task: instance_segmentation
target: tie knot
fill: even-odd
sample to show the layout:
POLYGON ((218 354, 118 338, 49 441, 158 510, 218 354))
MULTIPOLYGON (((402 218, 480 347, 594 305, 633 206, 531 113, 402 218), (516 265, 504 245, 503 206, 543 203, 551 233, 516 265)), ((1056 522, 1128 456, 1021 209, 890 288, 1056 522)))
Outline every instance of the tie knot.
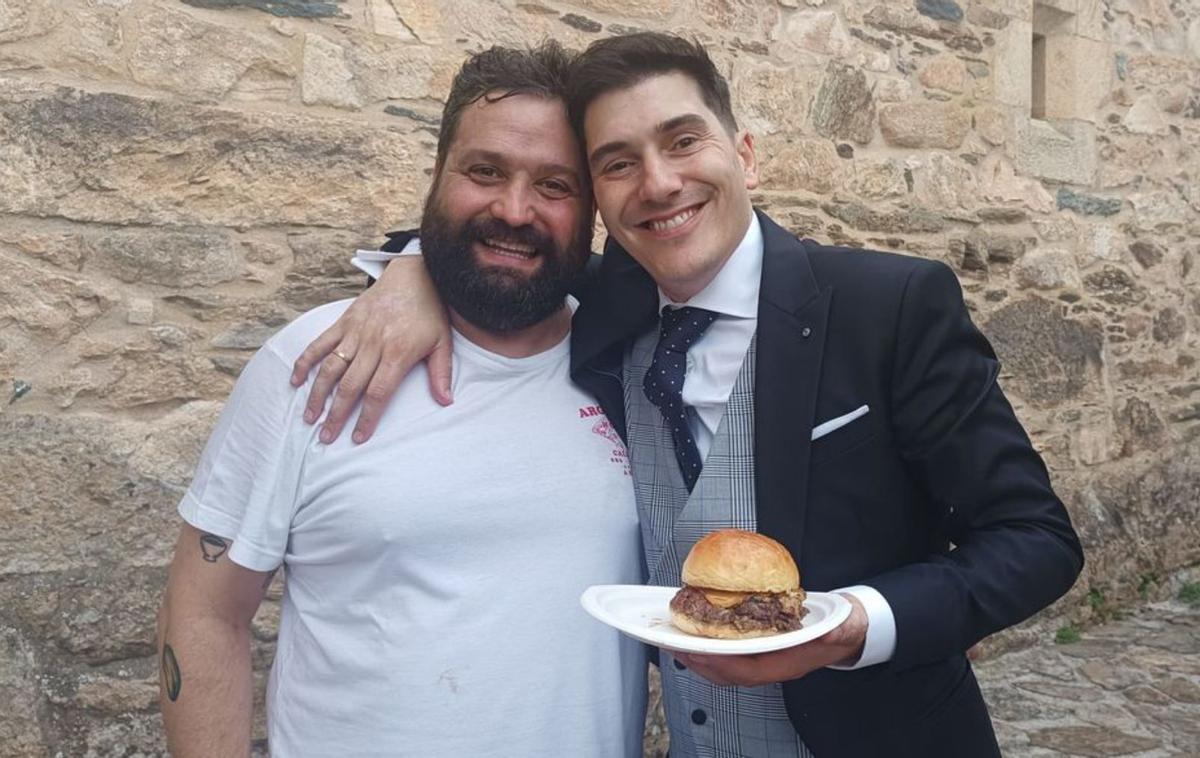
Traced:
POLYGON ((718 313, 700 308, 688 306, 675 309, 668 306, 663 309, 661 316, 661 327, 659 347, 676 352, 685 353, 716 319, 718 313))

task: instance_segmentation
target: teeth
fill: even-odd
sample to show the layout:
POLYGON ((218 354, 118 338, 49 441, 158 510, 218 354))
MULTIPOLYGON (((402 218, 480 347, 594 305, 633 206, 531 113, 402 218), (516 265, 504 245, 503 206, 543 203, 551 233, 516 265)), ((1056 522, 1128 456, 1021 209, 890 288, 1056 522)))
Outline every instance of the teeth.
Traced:
POLYGON ((647 222, 650 228, 656 232, 666 232, 683 224, 698 212, 699 208, 689 208, 670 218, 662 221, 653 221, 647 222))
POLYGON ((535 252, 535 247, 511 241, 492 239, 485 239, 485 243, 491 247, 501 251, 511 253, 525 257, 532 257, 535 252))

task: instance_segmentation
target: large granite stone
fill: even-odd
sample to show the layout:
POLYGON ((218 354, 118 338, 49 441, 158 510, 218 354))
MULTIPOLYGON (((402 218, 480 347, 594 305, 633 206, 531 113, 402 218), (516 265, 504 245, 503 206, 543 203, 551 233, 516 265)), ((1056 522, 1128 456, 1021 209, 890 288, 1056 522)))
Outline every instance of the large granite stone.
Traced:
POLYGON ((865 74, 860 70, 830 62, 825 78, 812 105, 811 117, 813 125, 818 134, 835 139, 849 139, 861 144, 869 143, 874 133, 875 107, 871 91, 867 84, 865 74))
POLYGON ((93 279, 70 273, 44 270, 18 258, 0 254, 0 260, 7 274, 0 278, 0 324, 12 324, 29 333, 46 337, 61 342, 80 332, 109 312, 119 302, 116 292, 93 279))
MULTIPOLYGON (((154 443, 145 426, 103 416, 60 418, 43 415, 10 412, 0 415, 0 458, 6 463, 0 473, 0 488, 9 495, 0 499, 0 522, 6 526, 0 534, 0 576, 38 574, 106 567, 164 566, 178 523, 173 510, 183 490, 179 480, 168 482, 154 470, 141 471, 131 463, 142 446, 154 443)), ((200 442, 193 437, 193 448, 180 452, 183 461, 194 461, 200 451, 200 442)), ((80 604, 75 612, 84 613, 88 606, 80 604)))
POLYGON ((915 101, 915 102, 885 104, 879 109, 880 126, 884 139, 893 146, 909 148, 929 148, 956 149, 961 146, 971 127, 970 113, 960 106, 944 103, 915 101))
POLYGON ((904 232, 929 233, 941 231, 946 225, 942 218, 926 211, 912 209, 885 211, 875 210, 859 203, 827 203, 822 205, 822 210, 856 229, 867 231, 900 233, 904 232))
MULTIPOLYGON (((180 9, 164 7, 150 9, 138 17, 139 33, 133 39, 129 55, 131 76, 140 84, 168 91, 190 99, 219 100, 233 89, 241 79, 253 70, 257 76, 276 76, 288 83, 299 72, 292 51, 273 34, 259 33, 206 21, 180 9)), ((286 84, 282 83, 276 93, 283 96, 286 84)))
POLYGON ((1006 305, 994 312, 984 321, 982 329, 992 343, 1003 364, 1006 389, 1038 408, 1056 407, 1081 397, 1086 391, 1098 389, 1102 362, 1103 333, 1098 325, 1064 318, 1061 307, 1052 302, 1038 298, 1027 298, 1006 305))
POLYGON ((7 127, 6 139, 0 145, 0 211, 108 223, 248 226, 290 224, 378 229, 401 214, 417 215, 421 195, 413 187, 424 178, 419 168, 428 158, 415 159, 405 136, 386 127, 274 113, 244 113, 0 79, 0 115, 7 127), (151 180, 156 191, 145 191, 151 180))
POLYGON ((764 161, 762 167, 762 181, 774 190, 801 190, 821 194, 830 194, 838 185, 842 166, 834 145, 826 140, 803 139, 780 146, 772 152, 771 157, 764 161))
POLYGON ((244 266, 241 247, 233 235, 224 230, 198 230, 112 229, 96 234, 84 234, 83 247, 87 254, 88 264, 127 283, 142 282, 176 288, 203 287, 234 280, 241 274, 244 266))
POLYGON ((1097 155, 1095 125, 1085 122, 1063 121, 1053 123, 1027 118, 1017 118, 1015 137, 1015 166, 1020 173, 1054 181, 1085 185, 1091 183, 1096 175, 1097 155))

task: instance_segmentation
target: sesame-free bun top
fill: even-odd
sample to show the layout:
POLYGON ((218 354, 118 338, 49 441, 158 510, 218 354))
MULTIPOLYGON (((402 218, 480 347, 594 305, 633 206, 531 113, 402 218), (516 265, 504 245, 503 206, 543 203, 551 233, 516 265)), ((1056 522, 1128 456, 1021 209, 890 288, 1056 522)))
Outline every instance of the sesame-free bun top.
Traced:
POLYGON ((739 530, 728 529, 713 532, 700 539, 691 549, 682 567, 682 579, 685 584, 695 587, 738 592, 779 593, 798 589, 801 584, 798 569, 791 555, 784 546, 770 538, 756 533, 739 530))

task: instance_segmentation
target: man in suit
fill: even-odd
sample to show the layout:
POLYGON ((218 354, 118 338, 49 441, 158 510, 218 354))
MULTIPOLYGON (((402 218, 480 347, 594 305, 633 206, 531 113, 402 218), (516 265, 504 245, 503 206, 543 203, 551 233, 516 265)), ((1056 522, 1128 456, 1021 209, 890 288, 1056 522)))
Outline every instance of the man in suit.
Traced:
POLYGON ((672 756, 986 756, 999 754, 987 711, 965 655, 972 644, 1045 608, 1071 586, 1083 564, 1082 550, 1043 465, 997 384, 998 363, 985 338, 972 326, 953 272, 940 263, 902 256, 831 247, 796 239, 751 205, 749 193, 758 183, 753 140, 733 118, 727 85, 701 47, 671 35, 644 33, 598 40, 578 60, 572 78, 571 118, 585 140, 596 202, 610 235, 602 264, 572 324, 572 378, 595 396, 629 448, 650 584, 679 585, 682 559, 700 536, 722 526, 757 530, 782 542, 797 558, 807 590, 845 592, 854 607, 847 622, 824 638, 777 653, 738 657, 660 655, 672 756))

